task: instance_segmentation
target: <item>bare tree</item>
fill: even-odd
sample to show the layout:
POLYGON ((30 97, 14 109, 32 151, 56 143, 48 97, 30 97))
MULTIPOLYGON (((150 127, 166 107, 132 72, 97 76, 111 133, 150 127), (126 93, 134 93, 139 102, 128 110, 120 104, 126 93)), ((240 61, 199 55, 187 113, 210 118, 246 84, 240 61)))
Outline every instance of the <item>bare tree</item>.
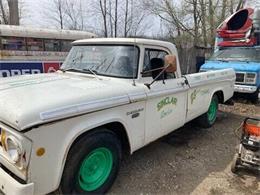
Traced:
POLYGON ((49 6, 45 7, 44 6, 44 10, 42 14, 46 20, 52 23, 56 26, 61 29, 63 29, 66 27, 64 26, 66 14, 65 13, 65 7, 66 3, 65 0, 53 0, 50 2, 45 0, 44 4, 49 6))
POLYGON ((113 1, 109 0, 109 19, 110 33, 110 37, 113 37, 114 33, 113 26, 113 22, 112 7, 112 2, 113 1))
POLYGON ((4 4, 3 0, 0 0, 0 24, 7 24, 9 23, 8 14, 9 16, 9 11, 6 4, 4 4))
POLYGON ((225 20, 226 16, 227 2, 226 0, 222 0, 222 8, 220 22, 219 20, 220 23, 225 20))
POLYGON ((19 25, 19 15, 18 0, 8 0, 9 14, 9 24, 14 25, 19 25))
POLYGON ((245 0, 239 0, 238 5, 237 3, 236 11, 237 11, 242 8, 245 2, 245 0))
POLYGON ((46 20, 50 22, 61 29, 81 30, 85 29, 87 24, 86 21, 86 17, 87 19, 85 12, 83 8, 83 2, 85 2, 86 1, 78 0, 54 0, 46 7, 45 8, 43 14, 45 16, 46 20))
POLYGON ((24 5, 22 0, 0 0, 0 24, 4 24, 19 25, 21 20, 23 16, 24 18, 24 5))
POLYGON ((103 34, 106 38, 107 36, 114 37, 120 37, 135 36, 138 34, 142 34, 145 28, 142 27, 148 27, 144 24, 145 16, 147 12, 141 9, 142 3, 136 0, 130 0, 132 1, 126 0, 122 1, 114 0, 99 0, 98 4, 94 4, 95 12, 100 18, 102 22, 102 27, 103 34), (134 15, 133 12, 137 12, 134 15))
POLYGON ((82 6, 82 2, 80 1, 78 2, 74 0, 67 0, 65 3, 66 6, 65 9, 66 18, 65 18, 67 25, 68 29, 75 30, 83 30, 84 28, 84 16, 82 6))
POLYGON ((105 0, 100 0, 99 2, 100 6, 100 10, 102 15, 104 28, 104 36, 107 37, 108 37, 108 33, 107 22, 107 1, 105 0))
POLYGON ((115 20, 114 24, 115 30, 114 29, 115 33, 115 37, 117 37, 117 31, 118 17, 118 0, 115 0, 115 20))
POLYGON ((202 27, 201 32, 202 30, 203 43, 206 48, 207 44, 207 35, 206 20, 206 8, 207 10, 205 3, 205 1, 204 0, 200 0, 199 3, 200 3, 201 11, 201 17, 200 15, 201 21, 201 25, 202 27))
POLYGON ((128 15, 129 9, 128 11, 129 7, 129 2, 130 1, 126 0, 125 5, 125 12, 124 27, 124 37, 127 37, 127 33, 128 33, 127 29, 128 19, 128 15))
POLYGON ((194 46, 202 46, 207 47, 209 45, 213 48, 214 44, 215 31, 217 27, 227 16, 227 11, 234 7, 238 5, 240 0, 233 0, 229 1, 225 0, 182 0, 177 4, 170 0, 144 0, 144 4, 148 10, 149 9, 151 13, 157 16, 164 21, 165 27, 173 34, 169 36, 173 37, 176 41, 179 36, 183 43, 180 43, 185 46, 187 45, 186 40, 190 41, 190 38, 194 40, 192 42, 194 46), (180 37, 186 37, 184 39, 180 37))
POLYGON ((213 47, 214 43, 215 32, 215 28, 216 24, 215 26, 214 15, 214 10, 213 3, 212 1, 214 0, 209 0, 209 6, 208 10, 209 20, 210 36, 210 41, 209 41, 211 46, 213 47))
POLYGON ((126 8, 125 9, 121 9, 123 13, 120 14, 124 15, 122 17, 122 27, 125 27, 121 30, 122 32, 122 36, 126 37, 130 36, 133 37, 140 36, 144 36, 145 32, 148 31, 151 25, 150 21, 146 20, 146 19, 149 14, 148 12, 143 5, 144 4, 140 1, 135 0, 131 0, 129 4, 129 0, 125 0, 124 4, 122 5, 126 8))

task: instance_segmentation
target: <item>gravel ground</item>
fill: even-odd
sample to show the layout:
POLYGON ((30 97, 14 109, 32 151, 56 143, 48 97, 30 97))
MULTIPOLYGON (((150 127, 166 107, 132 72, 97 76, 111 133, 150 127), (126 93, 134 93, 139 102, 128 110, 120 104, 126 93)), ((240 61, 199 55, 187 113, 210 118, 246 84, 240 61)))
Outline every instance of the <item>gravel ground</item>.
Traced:
POLYGON ((221 105, 216 123, 211 129, 202 129, 195 126, 191 123, 163 138, 135 152, 132 156, 126 157, 122 163, 121 169, 117 178, 110 192, 116 194, 187 194, 254 194, 260 194, 260 173, 243 173, 239 175, 232 174, 230 170, 230 165, 235 152, 235 147, 238 145, 239 141, 234 135, 233 131, 240 125, 245 116, 260 115, 260 104, 255 105, 243 100, 236 100, 235 106, 227 106, 221 105))

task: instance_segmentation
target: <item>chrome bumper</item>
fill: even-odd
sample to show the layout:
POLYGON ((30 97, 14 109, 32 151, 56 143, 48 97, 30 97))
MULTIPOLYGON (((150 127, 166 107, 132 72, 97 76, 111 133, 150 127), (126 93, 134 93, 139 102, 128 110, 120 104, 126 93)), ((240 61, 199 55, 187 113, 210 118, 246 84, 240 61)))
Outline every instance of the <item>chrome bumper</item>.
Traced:
POLYGON ((257 87, 256 86, 252 86, 242 85, 235 84, 234 89, 235 92, 244 93, 253 93, 257 91, 257 87))
POLYGON ((0 167, 0 194, 13 195, 33 195, 34 191, 34 185, 33 183, 27 184, 22 184, 17 181, 8 174, 0 167))

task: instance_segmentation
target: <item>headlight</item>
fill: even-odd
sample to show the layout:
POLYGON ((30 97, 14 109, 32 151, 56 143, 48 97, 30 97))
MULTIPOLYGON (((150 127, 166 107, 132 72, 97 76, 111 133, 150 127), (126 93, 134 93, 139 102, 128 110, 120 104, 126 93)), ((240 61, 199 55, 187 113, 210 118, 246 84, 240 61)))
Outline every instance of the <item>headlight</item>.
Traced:
POLYGON ((0 159, 2 164, 6 165, 10 171, 11 171, 19 177, 25 180, 27 179, 28 175, 28 169, 31 153, 32 144, 31 140, 26 137, 26 136, 5 125, 0 123, 0 159), (13 165, 12 166, 8 166, 9 165, 4 163, 8 163, 13 165))
POLYGON ((22 146, 27 142, 24 138, 22 139, 21 140, 21 136, 17 136, 8 131, 3 128, 0 128, 0 147, 2 147, 2 150, 4 155, 10 163, 14 164, 18 169, 22 170, 26 168, 28 164, 28 154, 29 152, 26 153, 26 149, 22 146))
POLYGON ((254 84, 255 84, 256 80, 256 73, 246 73, 245 79, 245 83, 254 84))
POLYGON ((19 162, 21 158, 22 152, 23 154, 21 144, 19 142, 16 138, 12 136, 8 136, 6 139, 6 151, 11 161, 15 164, 19 162))

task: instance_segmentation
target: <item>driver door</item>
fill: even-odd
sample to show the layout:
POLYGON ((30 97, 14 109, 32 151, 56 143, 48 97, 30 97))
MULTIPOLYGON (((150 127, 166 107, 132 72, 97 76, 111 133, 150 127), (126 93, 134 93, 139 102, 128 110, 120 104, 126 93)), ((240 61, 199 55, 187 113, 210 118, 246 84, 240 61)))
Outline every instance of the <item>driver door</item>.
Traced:
MULTIPOLYGON (((184 85, 185 78, 176 78, 175 74, 171 73, 167 73, 164 81, 161 77, 153 83, 150 88, 146 90, 147 97, 146 108, 145 133, 146 137, 145 142, 148 143, 184 125, 186 114, 186 106, 187 94, 188 86, 184 85)), ((160 62, 160 60, 152 60, 155 58, 164 60, 165 55, 170 54, 165 50, 157 48, 146 48, 145 51, 144 64, 143 71, 148 71, 152 69, 151 65, 151 61, 156 61, 160 62)), ((147 83, 152 83, 154 75, 150 74, 141 74, 147 83)))

